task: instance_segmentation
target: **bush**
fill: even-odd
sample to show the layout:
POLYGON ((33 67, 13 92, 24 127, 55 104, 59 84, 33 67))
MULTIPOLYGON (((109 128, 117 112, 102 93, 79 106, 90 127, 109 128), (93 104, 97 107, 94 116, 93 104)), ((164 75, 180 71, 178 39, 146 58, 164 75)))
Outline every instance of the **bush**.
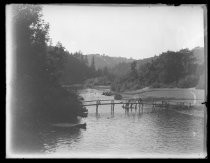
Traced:
POLYGON ((198 89, 205 89, 205 82, 206 84, 205 79, 205 74, 203 73, 204 74, 200 75, 199 81, 197 86, 195 87, 198 89))
POLYGON ((165 85, 161 83, 156 82, 152 84, 151 87, 154 88, 163 88, 165 85))
POLYGON ((190 76, 186 76, 183 80, 182 78, 178 83, 178 87, 183 88, 187 88, 196 87, 198 83, 199 79, 197 76, 193 75, 188 75, 190 76))

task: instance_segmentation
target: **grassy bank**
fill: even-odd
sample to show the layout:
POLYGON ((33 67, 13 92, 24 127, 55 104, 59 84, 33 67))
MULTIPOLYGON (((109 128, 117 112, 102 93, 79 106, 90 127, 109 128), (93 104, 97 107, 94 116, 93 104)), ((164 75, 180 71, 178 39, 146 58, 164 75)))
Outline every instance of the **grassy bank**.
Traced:
MULTIPOLYGON (((159 101, 160 100, 172 100, 176 102, 176 101, 190 103, 193 105, 201 105, 202 102, 205 101, 205 91, 201 89, 187 88, 148 88, 147 86, 147 88, 131 91, 122 92, 118 93, 120 94, 124 97, 122 98, 141 98, 148 101, 154 99, 159 101)), ((115 93, 117 93, 116 91, 115 93)))

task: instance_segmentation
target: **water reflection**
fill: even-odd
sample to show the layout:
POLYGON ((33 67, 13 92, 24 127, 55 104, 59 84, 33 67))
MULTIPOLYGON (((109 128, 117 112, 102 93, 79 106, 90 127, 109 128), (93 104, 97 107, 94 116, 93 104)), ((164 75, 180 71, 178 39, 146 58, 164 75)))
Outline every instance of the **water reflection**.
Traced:
POLYGON ((33 128, 24 128, 20 126, 14 130, 12 135, 14 135, 12 143, 13 145, 12 149, 15 154, 41 154, 45 152, 49 153, 54 152, 60 148, 57 147, 60 147, 71 148, 72 144, 74 144, 78 142, 82 137, 81 132, 81 130, 85 131, 87 129, 73 128, 53 127, 50 125, 43 125, 35 129, 33 128))
POLYGON ((49 133, 49 131, 45 131, 42 136, 43 139, 45 143, 44 146, 45 151, 47 151, 47 153, 50 153, 58 151, 62 149, 62 150, 67 149, 71 149, 75 143, 76 143, 81 140, 82 137, 81 130, 85 131, 87 129, 73 128, 52 128, 53 130, 51 131, 54 131, 53 134, 49 133), (60 148, 61 147, 63 148, 60 148))
POLYGON ((111 110, 111 116, 113 119, 114 115, 114 110, 111 110))
MULTIPOLYGON (((25 146, 26 142, 30 142, 26 148, 38 146, 36 148, 45 153, 59 153, 67 152, 70 157, 73 152, 81 153, 85 152, 94 154, 97 156, 98 153, 102 154, 106 152, 112 153, 129 154, 153 154, 151 153, 160 154, 184 154, 195 153, 195 154, 203 152, 204 141, 204 119, 178 113, 172 111, 159 108, 153 110, 151 106, 144 106, 143 110, 137 106, 137 109, 127 110, 123 108, 121 104, 116 106, 115 104, 114 111, 110 111, 110 106, 99 106, 97 113, 96 111, 96 107, 92 106, 88 107, 88 117, 81 120, 87 123, 87 130, 80 129, 54 128, 49 126, 39 130, 39 132, 34 132, 29 135, 22 138, 22 142, 25 146)), ((85 95, 89 97, 88 91, 85 95)), ((101 95, 96 94, 98 98, 101 95)))
POLYGON ((44 143, 42 139, 40 139, 40 137, 41 131, 38 131, 31 127, 26 127, 18 126, 16 125, 12 131, 12 138, 11 142, 12 146, 11 148, 13 153, 16 154, 27 154, 36 153, 40 153, 44 147, 43 146, 44 143))
POLYGON ((99 119, 101 117, 99 113, 97 111, 95 114, 96 119, 99 119))

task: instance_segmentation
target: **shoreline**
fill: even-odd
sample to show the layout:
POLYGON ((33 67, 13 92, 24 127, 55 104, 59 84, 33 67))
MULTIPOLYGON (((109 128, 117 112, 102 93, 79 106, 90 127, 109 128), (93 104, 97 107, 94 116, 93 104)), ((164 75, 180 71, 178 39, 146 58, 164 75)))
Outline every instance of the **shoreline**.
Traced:
POLYGON ((141 98, 147 100, 153 100, 151 99, 160 100, 173 100, 175 101, 191 103, 193 105, 201 105, 201 103, 205 101, 205 91, 204 89, 188 88, 151 88, 147 87, 147 88, 131 91, 121 92, 115 92, 113 93, 119 94, 123 96, 123 98, 141 98))

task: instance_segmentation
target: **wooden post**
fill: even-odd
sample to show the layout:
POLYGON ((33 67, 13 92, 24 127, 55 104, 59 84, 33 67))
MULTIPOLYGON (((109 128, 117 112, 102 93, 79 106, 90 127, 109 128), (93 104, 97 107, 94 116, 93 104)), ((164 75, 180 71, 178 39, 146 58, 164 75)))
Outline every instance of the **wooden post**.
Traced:
POLYGON ((114 100, 111 100, 111 113, 114 113, 114 100))
POLYGON ((114 99, 113 102, 113 114, 114 112, 114 108, 115 104, 114 103, 114 99))
POLYGON ((137 110, 137 104, 135 104, 135 114, 137 110))
POLYGON ((139 112, 140 115, 140 101, 138 100, 139 112))
POLYGON ((141 98, 139 98, 138 101, 139 110, 139 114, 140 114, 141 108, 141 98))
POLYGON ((143 105, 144 105, 142 101, 142 105, 141 103, 142 107, 141 108, 142 110, 142 114, 143 112, 143 105))
POLYGON ((111 114, 112 112, 112 100, 111 102, 111 114))
POLYGON ((132 106, 133 104, 131 102, 130 107, 132 113, 132 106))
POLYGON ((96 103, 96 113, 98 113, 98 107, 100 103, 100 100, 97 100, 96 103))
POLYGON ((98 104, 96 104, 96 113, 98 113, 98 104))

